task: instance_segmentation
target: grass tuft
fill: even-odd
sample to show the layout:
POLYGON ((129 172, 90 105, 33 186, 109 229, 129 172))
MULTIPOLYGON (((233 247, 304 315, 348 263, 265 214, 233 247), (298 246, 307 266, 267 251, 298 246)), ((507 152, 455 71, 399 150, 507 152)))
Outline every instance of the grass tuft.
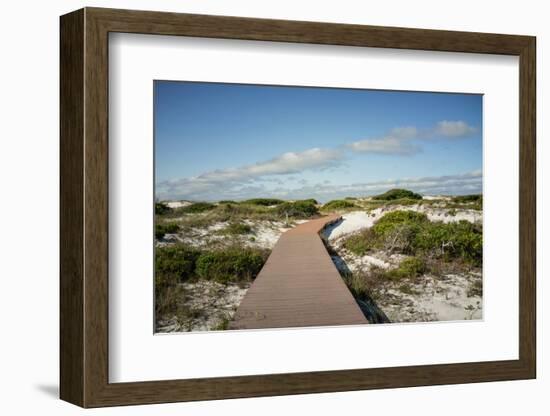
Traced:
POLYGON ((233 235, 242 235, 249 234, 253 233, 253 230, 251 226, 247 224, 238 222, 233 222, 219 232, 222 234, 233 235))
POLYGON ((325 211, 332 211, 349 209, 358 208, 356 204, 347 200, 332 200, 323 205, 322 208, 325 211))

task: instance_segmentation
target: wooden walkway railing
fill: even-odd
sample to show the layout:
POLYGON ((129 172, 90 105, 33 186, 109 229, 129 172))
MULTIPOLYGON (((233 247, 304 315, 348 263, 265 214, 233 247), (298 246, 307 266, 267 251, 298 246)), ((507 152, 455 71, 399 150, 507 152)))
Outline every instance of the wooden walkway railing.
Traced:
POLYGON ((339 219, 339 215, 331 215, 304 223, 284 233, 280 238, 264 266, 246 294, 230 324, 230 329, 246 329, 362 324, 368 323, 333 263, 318 233, 327 225, 339 219))

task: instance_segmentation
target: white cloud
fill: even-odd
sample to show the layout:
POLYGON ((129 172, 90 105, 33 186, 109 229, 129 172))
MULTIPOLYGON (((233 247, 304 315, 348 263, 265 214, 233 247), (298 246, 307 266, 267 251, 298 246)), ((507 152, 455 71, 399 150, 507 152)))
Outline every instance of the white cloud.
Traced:
POLYGON ((371 138, 353 142, 347 145, 348 148, 355 152, 392 155, 413 155, 420 152, 423 149, 419 145, 411 142, 433 139, 463 138, 470 136, 478 130, 463 121, 450 121, 444 120, 439 122, 433 127, 425 129, 419 129, 413 126, 400 127, 392 128, 387 136, 380 138, 371 138))
POLYGON ((320 183, 310 186, 289 190, 283 190, 271 196, 291 199, 308 198, 312 197, 322 201, 350 196, 366 196, 381 193, 393 188, 403 188, 415 191, 425 195, 447 195, 471 193, 482 193, 482 174, 481 170, 478 170, 461 174, 427 177, 392 179, 381 181, 349 184, 333 185, 320 183))
POLYGON ((378 139, 368 139, 354 142, 349 144, 348 146, 352 151, 357 152, 393 155, 411 155, 420 152, 420 147, 409 142, 393 136, 389 136, 378 139))
MULTIPOLYGON (((168 180, 157 183, 156 194, 159 198, 172 199, 214 200, 225 199, 234 199, 266 195, 275 190, 269 188, 268 183, 277 184, 283 189, 281 176, 285 175, 285 185, 289 187, 288 175, 299 174, 305 171, 320 170, 341 165, 345 156, 345 149, 354 153, 407 156, 413 155, 422 151, 422 141, 429 140, 454 139, 471 136, 477 129, 462 121, 450 121, 444 120, 427 129, 419 129, 413 126, 398 127, 391 129, 387 136, 356 141, 342 147, 331 149, 313 148, 300 152, 287 152, 269 160, 239 167, 213 170, 194 177, 168 180)), ((319 187, 297 182, 302 186, 301 191, 293 188, 292 195, 316 195, 325 192, 342 195, 347 194, 354 195, 390 187, 389 182, 338 186, 322 183, 319 187)), ((423 181, 413 180, 399 185, 420 191, 426 190, 431 192, 439 189, 453 193, 465 191, 467 177, 449 178, 447 183, 442 182, 445 177, 439 177, 434 181, 427 178, 423 181)), ((481 187, 477 181, 472 187, 481 187)), ((301 178, 297 177, 293 179, 295 183, 301 178)), ((394 182, 393 187, 399 186, 394 182)))
POLYGON ((211 184, 207 186, 192 180, 183 180, 173 187, 168 194, 160 194, 160 199, 177 199, 210 200, 215 201, 225 199, 233 199, 237 200, 255 197, 274 197, 286 199, 293 199, 314 198, 322 202, 334 199, 350 196, 366 196, 381 193, 393 188, 405 188, 426 195, 446 195, 476 193, 482 193, 482 174, 481 169, 461 174, 438 176, 392 179, 380 181, 346 184, 335 184, 326 180, 322 182, 292 187, 287 184, 271 188, 265 183, 252 181, 248 183, 228 182, 219 187, 219 184, 211 184))
POLYGON ((157 195, 163 198, 172 198, 177 194, 178 198, 205 199, 211 199, 224 192, 224 188, 233 190, 260 179, 264 179, 274 175, 285 175, 298 173, 309 170, 320 170, 335 166, 341 162, 344 153, 339 149, 329 149, 313 148, 300 152, 288 152, 266 161, 234 168, 221 169, 207 172, 195 177, 161 181, 157 186, 157 195))
POLYGON ((476 128, 469 125, 463 121, 450 121, 444 120, 437 123, 436 127, 434 128, 433 133, 436 136, 440 136, 452 138, 468 137, 477 132, 476 128))
POLYGON ((390 132, 390 136, 399 139, 409 139, 416 138, 419 134, 419 132, 417 128, 413 126, 409 126, 405 127, 399 127, 393 128, 390 132))
POLYGON ((237 180, 248 179, 272 175, 276 175, 297 173, 311 169, 320 169, 328 167, 338 162, 342 157, 342 152, 337 149, 329 149, 313 148, 302 152, 288 152, 266 161, 240 167, 217 170, 209 172, 200 175, 195 178, 201 180, 218 181, 237 180))

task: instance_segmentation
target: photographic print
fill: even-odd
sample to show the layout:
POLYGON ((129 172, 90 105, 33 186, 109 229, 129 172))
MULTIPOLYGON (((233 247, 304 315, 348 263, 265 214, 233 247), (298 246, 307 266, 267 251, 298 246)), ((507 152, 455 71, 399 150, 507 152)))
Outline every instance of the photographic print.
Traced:
POLYGON ((155 206, 154 239, 155 333, 182 332, 476 320, 483 319, 483 193, 482 95, 471 94, 171 81, 154 81, 155 206))

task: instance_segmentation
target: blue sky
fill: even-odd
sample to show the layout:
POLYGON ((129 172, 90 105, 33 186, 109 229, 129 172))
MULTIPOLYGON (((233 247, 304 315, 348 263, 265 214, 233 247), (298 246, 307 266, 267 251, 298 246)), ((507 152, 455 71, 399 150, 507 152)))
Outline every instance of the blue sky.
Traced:
POLYGON ((321 201, 348 196, 372 195, 394 187, 403 187, 425 194, 461 194, 481 192, 482 148, 482 95, 269 86, 233 84, 155 81, 155 153, 156 197, 161 200, 172 199, 204 200, 243 199, 254 197, 315 198, 321 201))

